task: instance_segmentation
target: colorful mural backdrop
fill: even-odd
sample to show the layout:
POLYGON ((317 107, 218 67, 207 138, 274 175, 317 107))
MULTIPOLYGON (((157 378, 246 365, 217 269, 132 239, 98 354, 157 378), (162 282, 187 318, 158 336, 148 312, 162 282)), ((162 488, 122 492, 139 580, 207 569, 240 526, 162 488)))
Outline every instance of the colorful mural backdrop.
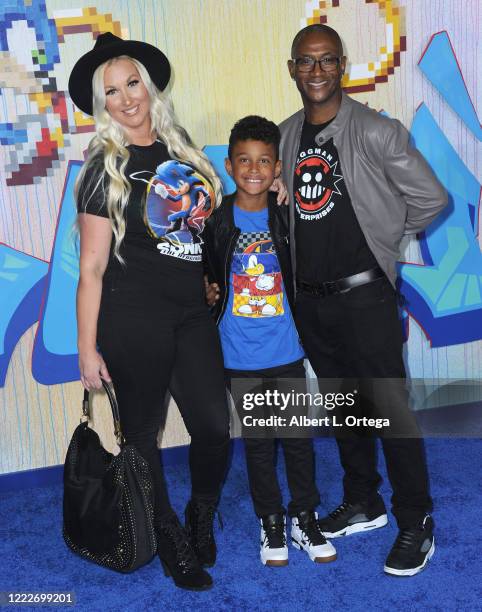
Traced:
MULTIPOLYGON (((254 112, 279 122, 301 106, 286 69, 292 37, 300 27, 312 23, 326 23, 336 28, 342 36, 349 62, 344 81, 346 91, 380 111, 401 119, 411 132, 414 145, 422 152, 450 194, 450 205, 423 235, 404 243, 400 266, 401 289, 406 298, 407 363, 411 376, 435 381, 481 379, 482 370, 482 258, 479 234, 481 125, 478 117, 476 36, 480 29, 482 9, 478 0, 287 0, 246 0, 241 3, 219 0, 173 2, 145 0, 89 3, 79 0, 72 9, 59 0, 4 0, 0 9, 0 148, 3 161, 0 180, 0 473, 62 463, 69 436, 79 415, 80 388, 76 351, 75 296, 78 268, 73 187, 93 128, 92 121, 74 107, 65 88, 70 70, 77 58, 92 47, 98 33, 109 31, 125 38, 143 39, 163 49, 174 66, 170 90, 180 121, 212 160, 229 192, 233 186, 223 166, 229 130, 236 119, 254 112)), ((176 410, 171 410, 162 444, 184 444, 188 438, 176 410)), ((97 418, 102 433, 109 438, 109 421, 100 401, 97 418)))

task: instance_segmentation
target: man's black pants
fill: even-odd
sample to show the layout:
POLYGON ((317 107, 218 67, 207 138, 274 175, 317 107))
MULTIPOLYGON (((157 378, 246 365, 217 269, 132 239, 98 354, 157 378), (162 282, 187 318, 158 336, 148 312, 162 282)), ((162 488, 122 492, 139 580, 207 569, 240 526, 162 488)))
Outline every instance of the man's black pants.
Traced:
MULTIPOLYGON (((266 437, 244 437, 249 484, 255 512, 259 518, 276 513, 284 513, 283 501, 276 471, 276 437, 268 432, 266 437)), ((294 516, 302 510, 314 510, 320 502, 319 494, 315 482, 313 441, 311 437, 299 438, 289 437, 282 434, 290 432, 281 430, 279 441, 283 449, 288 485, 291 497, 288 507, 288 516, 294 516)), ((305 388, 305 371, 302 360, 288 364, 260 370, 226 370, 227 383, 234 396, 236 402, 236 386, 235 379, 247 379, 260 380, 262 384, 277 388, 283 385, 276 381, 283 379, 291 379, 288 386, 293 382, 296 388, 305 388)), ((263 416, 269 416, 263 410, 263 416)))
MULTIPOLYGON (((405 379, 406 374, 402 356, 403 340, 398 311, 396 292, 386 278, 354 288, 347 292, 324 297, 315 297, 306 293, 298 293, 295 312, 297 326, 309 360, 318 378, 405 379)), ((382 437, 381 441, 389 479, 393 490, 392 509, 400 528, 409 527, 419 522, 432 508, 423 439, 418 438, 382 437)), ((356 435, 337 438, 341 462, 344 472, 344 501, 349 503, 368 501, 376 495, 381 478, 377 470, 377 442, 375 436, 356 435)))

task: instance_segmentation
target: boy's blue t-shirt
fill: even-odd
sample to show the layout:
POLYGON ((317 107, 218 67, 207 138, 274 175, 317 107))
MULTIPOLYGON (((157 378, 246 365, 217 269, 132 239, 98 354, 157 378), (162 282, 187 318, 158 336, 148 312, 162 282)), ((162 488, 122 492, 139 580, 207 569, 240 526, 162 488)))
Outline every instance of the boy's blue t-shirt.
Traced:
POLYGON ((230 273, 229 299, 223 316, 219 325, 225 367, 229 369, 244 370, 256 370, 274 367, 297 361, 305 356, 300 343, 286 295, 279 263, 268 228, 268 208, 254 212, 247 212, 234 205, 233 209, 235 226, 241 230, 233 255, 230 273))

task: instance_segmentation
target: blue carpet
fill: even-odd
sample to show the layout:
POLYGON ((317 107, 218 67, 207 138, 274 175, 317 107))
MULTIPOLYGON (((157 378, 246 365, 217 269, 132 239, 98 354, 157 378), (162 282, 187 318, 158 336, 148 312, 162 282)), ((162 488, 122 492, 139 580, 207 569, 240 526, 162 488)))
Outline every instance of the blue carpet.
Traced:
MULTIPOLYGON (((480 440, 427 440, 427 451, 435 505, 436 537, 436 554, 424 572, 412 578, 399 578, 383 575, 383 562, 397 533, 393 518, 386 528, 333 541, 338 551, 338 561, 326 565, 311 563, 306 554, 291 548, 289 566, 282 568, 266 568, 261 565, 258 554, 259 527, 250 503, 243 455, 236 453, 224 490, 220 508, 224 519, 224 531, 216 531, 219 553, 217 565, 211 570, 216 585, 210 592, 196 593, 176 589, 171 580, 164 577, 158 559, 131 575, 121 575, 81 560, 69 552, 61 538, 61 487, 53 486, 6 493, 0 501, 0 590, 33 591, 75 591, 77 605, 61 609, 119 611, 185 610, 190 609, 225 611, 312 610, 418 610, 441 611, 482 610, 482 530, 481 525, 482 491, 481 482, 482 444, 480 440)), ((316 441, 318 482, 322 497, 321 511, 334 508, 341 500, 341 475, 334 441, 328 438, 316 441)), ((173 505, 181 513, 189 493, 189 479, 186 465, 165 468, 173 505)), ((390 494, 383 465, 380 470, 385 479, 381 491, 388 504, 390 494)), ((281 481, 286 492, 286 482, 281 474, 281 481)), ((25 611, 39 608, 21 606, 25 611)), ((284 472, 281 460, 278 469, 284 472)))

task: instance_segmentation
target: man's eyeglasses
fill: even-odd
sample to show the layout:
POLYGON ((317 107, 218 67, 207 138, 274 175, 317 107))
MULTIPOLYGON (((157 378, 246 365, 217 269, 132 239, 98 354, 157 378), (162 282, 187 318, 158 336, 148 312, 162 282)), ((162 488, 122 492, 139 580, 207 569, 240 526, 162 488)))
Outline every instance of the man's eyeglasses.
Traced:
POLYGON ((341 61, 341 57, 329 56, 324 57, 318 60, 310 56, 304 56, 293 59, 297 69, 300 72, 310 72, 314 69, 316 64, 320 64, 320 69, 326 72, 332 72, 336 70, 341 61))

